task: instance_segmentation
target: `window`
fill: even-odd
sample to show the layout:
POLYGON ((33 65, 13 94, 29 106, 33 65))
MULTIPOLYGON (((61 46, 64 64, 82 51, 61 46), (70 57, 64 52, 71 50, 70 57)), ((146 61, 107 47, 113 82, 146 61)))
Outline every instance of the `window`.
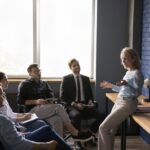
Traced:
POLYGON ((7 74, 14 75, 27 75, 26 69, 29 64, 34 62, 39 64, 42 70, 42 77, 61 77, 69 73, 68 61, 72 58, 78 59, 81 65, 81 73, 85 74, 93 78, 94 50, 94 34, 95 0, 33 0, 33 4, 31 0, 0 0, 0 22, 1 26, 0 31, 0 46, 1 56, 0 64, 2 65, 1 70, 5 71, 7 74))
POLYGON ((33 62, 33 33, 32 28, 33 24, 32 11, 32 4, 31 0, 0 0, 0 51, 1 55, 0 60, 0 70, 6 72, 7 74, 14 75, 21 75, 25 73, 27 65, 33 62))

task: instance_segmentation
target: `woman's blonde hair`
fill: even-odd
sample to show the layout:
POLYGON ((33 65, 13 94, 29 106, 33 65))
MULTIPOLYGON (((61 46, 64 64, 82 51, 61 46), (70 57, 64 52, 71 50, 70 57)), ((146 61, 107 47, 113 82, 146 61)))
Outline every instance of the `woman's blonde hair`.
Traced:
POLYGON ((140 59, 138 54, 134 49, 129 47, 124 47, 126 48, 123 48, 120 55, 121 57, 124 56, 130 56, 128 57, 132 58, 132 66, 136 69, 140 69, 141 65, 140 63, 140 59))

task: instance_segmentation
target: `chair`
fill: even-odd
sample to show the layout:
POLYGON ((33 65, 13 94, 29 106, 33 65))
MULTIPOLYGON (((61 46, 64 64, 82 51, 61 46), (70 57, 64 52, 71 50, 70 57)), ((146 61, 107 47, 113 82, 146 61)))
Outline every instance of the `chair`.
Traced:
MULTIPOLYGON (((81 122, 82 124, 80 125, 84 125, 83 129, 87 129, 85 128, 88 127, 90 122, 95 118, 90 118, 87 116, 86 118, 82 118, 81 122)), ((67 112, 69 113, 71 109, 70 106, 68 106, 65 102, 65 105, 64 105, 67 112)), ((93 101, 93 102, 95 106, 95 107, 93 108, 98 109, 98 103, 95 101, 93 101)))
POLYGON ((25 105, 21 104, 17 104, 18 108, 18 111, 19 113, 23 113, 27 112, 27 109, 25 105))
MULTIPOLYGON (((88 118, 82 118, 81 123, 81 130, 84 130, 85 131, 90 129, 87 127, 89 127, 89 123, 93 123, 92 122, 94 118, 90 118, 86 117, 88 118)), ((71 109, 70 106, 67 105, 67 103, 65 103, 65 108, 68 113, 69 113, 71 109)), ((95 106, 95 110, 96 109, 98 108, 98 104, 95 100, 94 102, 95 106)), ((82 142, 82 144, 81 143, 79 144, 84 145, 86 147, 88 145, 87 142, 86 140, 86 142, 82 142)), ((90 139, 93 141, 95 138, 93 134, 93 139, 90 139)), ((73 144, 75 145, 78 143, 76 142, 73 144)))

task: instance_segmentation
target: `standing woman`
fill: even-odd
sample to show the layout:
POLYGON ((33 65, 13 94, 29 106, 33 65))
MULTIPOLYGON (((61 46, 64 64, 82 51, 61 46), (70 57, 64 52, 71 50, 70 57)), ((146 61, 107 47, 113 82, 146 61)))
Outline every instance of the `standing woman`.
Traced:
POLYGON ((99 128, 98 141, 98 150, 113 150, 114 148, 114 137, 119 125, 130 115, 134 112, 135 112, 137 105, 137 98, 141 93, 142 88, 143 84, 143 76, 141 72, 140 71, 140 60, 138 54, 132 48, 126 47, 124 48, 123 48, 120 55, 121 61, 121 63, 123 66, 127 71, 125 75, 122 80, 116 83, 116 85, 111 83, 107 81, 103 81, 100 83, 100 87, 104 89, 107 88, 112 88, 113 91, 119 92, 114 105, 111 111, 111 112, 102 123, 99 128))

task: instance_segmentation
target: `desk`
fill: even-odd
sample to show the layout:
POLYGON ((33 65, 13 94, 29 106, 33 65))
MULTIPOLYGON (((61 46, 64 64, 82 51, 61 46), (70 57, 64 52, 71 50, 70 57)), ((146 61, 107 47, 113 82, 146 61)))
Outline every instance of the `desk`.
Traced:
MULTIPOLYGON (((146 102, 143 100, 147 98, 147 97, 142 95, 138 97, 138 101, 140 105, 137 106, 140 107, 150 107, 150 102, 146 102)), ((114 104, 117 97, 118 93, 106 93, 106 98, 113 102, 114 104)))
MULTIPOLYGON (((133 118, 135 122, 143 128, 150 134, 150 113, 134 113, 131 117, 133 118)), ((126 150, 126 122, 125 120, 122 124, 121 135, 121 150, 126 150)), ((112 101, 114 104, 118 94, 116 93, 106 93, 106 99, 107 97, 106 106, 106 114, 108 114, 108 100, 112 101)), ((144 102, 144 99, 148 97, 146 97, 141 95, 141 96, 138 97, 138 100, 140 105, 137 107, 150 107, 150 103, 146 102, 144 102)))
POLYGON ((150 113, 136 113, 132 115, 133 120, 139 125, 146 131, 150 134, 150 113))

